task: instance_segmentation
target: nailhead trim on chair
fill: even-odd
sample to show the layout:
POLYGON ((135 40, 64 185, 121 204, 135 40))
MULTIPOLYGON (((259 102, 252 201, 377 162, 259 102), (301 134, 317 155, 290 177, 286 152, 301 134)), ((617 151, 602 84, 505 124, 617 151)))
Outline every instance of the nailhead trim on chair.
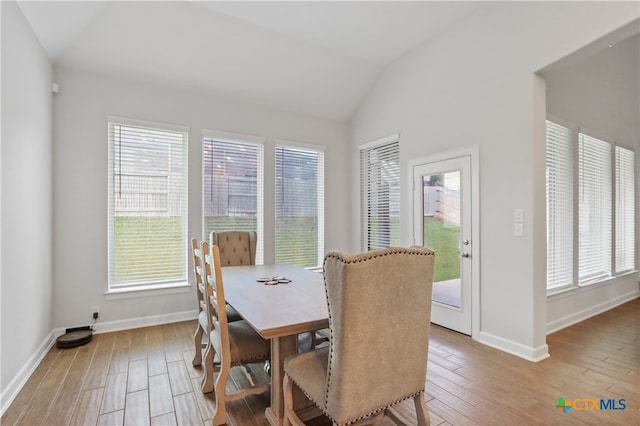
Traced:
POLYGON ((424 389, 420 391, 402 398, 397 400, 396 401, 385 406, 372 411, 364 415, 354 419, 352 419, 338 426, 344 426, 349 425, 373 415, 378 413, 406 400, 412 398, 416 396, 424 393, 424 389))
POLYGON ((334 425, 343 426, 347 426, 361 420, 378 413, 402 402, 409 399, 413 398, 418 395, 424 394, 424 389, 404 397, 384 406, 370 412, 361 416, 347 421, 343 423, 338 424, 333 417, 329 415, 325 409, 325 406, 322 406, 310 396, 307 392, 303 390, 299 383, 289 376, 291 379, 310 401, 316 405, 324 414, 327 417, 331 420, 334 425))
POLYGON ((325 258, 325 263, 328 258, 331 258, 340 260, 345 264, 357 263, 379 257, 397 254, 406 254, 430 256, 434 256, 435 254, 432 250, 424 248, 419 249, 411 248, 390 247, 385 249, 356 254, 351 254, 339 252, 332 252, 327 254, 325 258))
MULTIPOLYGON (((326 412, 323 406, 313 398, 304 390, 302 388, 299 383, 297 383, 290 375, 289 377, 311 402, 315 404, 324 414, 332 420, 333 420, 326 412)), ((285 375, 287 375, 288 376, 289 375, 285 373, 285 375)))
MULTIPOLYGON (((326 266, 327 259, 336 259, 340 261, 344 264, 359 263, 363 261, 379 257, 395 254, 408 254, 415 255, 434 256, 435 254, 432 250, 421 248, 420 249, 408 248, 392 247, 385 249, 356 254, 350 254, 339 252, 334 252, 328 253, 325 257, 323 265, 323 271, 326 266)), ((322 407, 305 392, 302 392, 316 405, 335 423, 334 419, 326 412, 324 407, 326 407, 328 403, 331 378, 331 362, 333 355, 333 345, 330 343, 330 347, 327 376, 327 384, 325 392, 325 401, 322 407)), ((351 424, 377 413, 407 399, 412 398, 424 392, 424 387, 422 390, 400 399, 383 407, 377 409, 357 418, 350 420, 338 426, 344 426, 351 424)), ((327 303, 330 334, 330 342, 333 340, 333 333, 331 309, 328 302, 328 296, 326 280, 326 274, 323 272, 325 288, 325 292, 327 303)), ((300 389, 302 388, 296 383, 300 389)))

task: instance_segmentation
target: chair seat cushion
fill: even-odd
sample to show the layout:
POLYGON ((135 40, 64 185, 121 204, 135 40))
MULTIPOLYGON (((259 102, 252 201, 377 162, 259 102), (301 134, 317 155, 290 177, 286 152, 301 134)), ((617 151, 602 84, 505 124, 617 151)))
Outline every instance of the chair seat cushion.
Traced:
MULTIPOLYGON (((227 304, 227 319, 229 323, 237 321, 242 320, 242 318, 238 312, 234 308, 227 304)), ((209 328, 207 314, 204 310, 199 313, 198 318, 200 324, 203 329, 206 330, 209 328)))
POLYGON ((291 378, 318 407, 325 410, 325 395, 327 374, 329 347, 325 347, 320 349, 314 350, 301 354, 288 357, 284 363, 284 370, 291 378))
MULTIPOLYGON (((228 323, 230 349, 231 365, 252 361, 258 361, 264 359, 268 359, 270 355, 270 341, 264 339, 244 320, 228 323)), ((210 338, 216 352, 222 353, 221 337, 218 329, 214 329, 210 334, 210 338)))
POLYGON ((242 318, 240 314, 231 306, 227 304, 226 306, 227 318, 228 323, 237 321, 242 320, 242 318))

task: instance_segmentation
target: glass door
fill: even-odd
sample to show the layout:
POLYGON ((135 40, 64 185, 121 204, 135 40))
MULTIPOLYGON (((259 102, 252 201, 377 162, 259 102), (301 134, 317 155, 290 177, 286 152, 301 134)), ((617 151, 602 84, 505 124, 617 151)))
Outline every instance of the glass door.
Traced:
POLYGON ((436 254, 432 303, 432 322, 466 334, 471 334, 471 194, 471 162, 469 156, 419 165, 414 168, 414 243, 433 249, 436 254))

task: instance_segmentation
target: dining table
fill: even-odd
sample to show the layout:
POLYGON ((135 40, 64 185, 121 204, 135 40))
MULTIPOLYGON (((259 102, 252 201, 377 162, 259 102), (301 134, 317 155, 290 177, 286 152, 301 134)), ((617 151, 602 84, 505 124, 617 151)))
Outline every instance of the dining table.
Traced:
POLYGON ((222 270, 226 303, 231 305, 250 326, 265 339, 270 340, 271 348, 271 393, 270 406, 265 410, 265 415, 270 424, 276 426, 282 425, 284 414, 283 379, 284 375, 284 361, 286 357, 298 353, 298 334, 320 330, 328 327, 328 311, 323 277, 322 273, 294 265, 280 263, 267 265, 227 266, 222 270))

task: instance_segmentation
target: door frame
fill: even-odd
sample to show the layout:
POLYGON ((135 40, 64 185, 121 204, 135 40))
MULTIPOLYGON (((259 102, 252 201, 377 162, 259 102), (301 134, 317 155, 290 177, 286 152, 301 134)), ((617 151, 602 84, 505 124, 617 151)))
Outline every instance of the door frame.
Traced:
POLYGON ((407 201, 410 218, 405 239, 410 245, 414 244, 415 227, 414 176, 414 171, 416 167, 426 164, 453 159, 466 156, 470 156, 471 168, 471 239, 472 243, 471 270, 471 336, 474 340, 478 340, 480 332, 480 260, 481 253, 480 234, 480 202, 479 146, 475 145, 450 151, 443 152, 409 160, 406 174, 407 184, 407 201))

